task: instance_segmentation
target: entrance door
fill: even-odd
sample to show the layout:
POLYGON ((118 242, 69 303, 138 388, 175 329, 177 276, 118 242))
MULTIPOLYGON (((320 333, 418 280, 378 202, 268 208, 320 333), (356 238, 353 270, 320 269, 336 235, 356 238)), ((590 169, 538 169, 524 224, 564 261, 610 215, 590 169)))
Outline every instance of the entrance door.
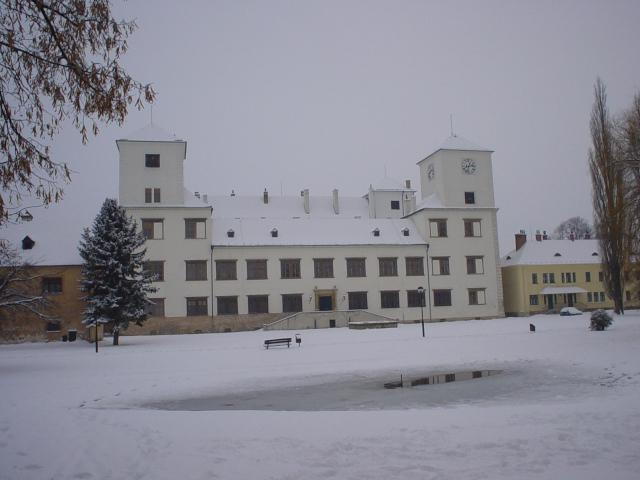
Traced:
POLYGON ((549 294, 551 295, 547 295, 548 306, 549 310, 552 310, 554 307, 553 299, 553 295, 549 294))
POLYGON ((576 294, 569 294, 568 297, 568 305, 569 307, 573 307, 574 305, 574 295, 576 294))
POLYGON ((318 299, 318 307, 320 311, 329 311, 333 310, 333 303, 332 296, 319 296, 318 299))

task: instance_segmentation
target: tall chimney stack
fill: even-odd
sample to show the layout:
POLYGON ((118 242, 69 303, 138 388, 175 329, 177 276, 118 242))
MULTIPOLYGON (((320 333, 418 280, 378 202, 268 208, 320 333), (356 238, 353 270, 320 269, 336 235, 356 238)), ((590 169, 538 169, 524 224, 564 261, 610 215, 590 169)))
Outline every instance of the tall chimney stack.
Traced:
POLYGON ((515 234, 515 239, 516 251, 520 250, 520 249, 526 242, 527 237, 526 236, 526 232, 522 229, 519 234, 515 234))
POLYGON ((263 198, 264 204, 268 204, 269 202, 269 198, 267 189, 265 188, 263 195, 263 198))

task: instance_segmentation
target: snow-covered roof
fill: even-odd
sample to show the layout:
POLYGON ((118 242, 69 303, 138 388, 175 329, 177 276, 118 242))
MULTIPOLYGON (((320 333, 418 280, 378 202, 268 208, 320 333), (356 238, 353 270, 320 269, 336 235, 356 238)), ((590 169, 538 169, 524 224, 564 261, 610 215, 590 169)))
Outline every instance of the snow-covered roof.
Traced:
POLYGON ((566 264, 597 264, 601 261, 598 251, 598 244, 597 240, 543 240, 541 241, 528 241, 518 250, 514 250, 501 258, 501 266, 505 267, 519 265, 543 265, 566 264))
POLYGON ((415 212, 425 209, 440 208, 444 208, 444 206, 436 193, 434 193, 422 199, 416 206, 415 212))
POLYGON ((394 219, 314 218, 300 218, 296 219, 286 218, 245 218, 241 219, 221 219, 213 221, 212 230, 212 242, 215 246, 304 246, 367 245, 418 245, 426 243, 418 232, 414 223, 410 220, 394 219), (229 230, 233 230, 233 238, 228 235, 229 230), (374 233, 375 229, 380 233, 377 237, 374 233), (403 234, 406 228, 409 235, 403 234), (276 237, 272 232, 278 232, 276 237))
POLYGON ((485 148, 466 139, 462 137, 453 134, 445 140, 441 145, 430 154, 423 159, 417 164, 419 164, 433 155, 437 152, 441 150, 471 151, 493 152, 493 150, 485 148))
POLYGON ((310 196, 309 200, 310 210, 309 214, 305 213, 304 206, 304 198, 300 196, 269 196, 268 203, 264 203, 263 195, 253 196, 207 196, 208 203, 213 206, 213 219, 226 219, 277 218, 281 219, 310 218, 316 219, 329 218, 333 219, 342 218, 369 218, 368 202, 365 198, 357 197, 339 197, 338 201, 339 207, 339 214, 334 213, 333 200, 331 196, 322 197, 318 196, 310 196))
POLYGON ((456 135, 452 135, 446 139, 437 150, 449 150, 472 151, 491 151, 491 150, 474 143, 462 137, 456 135))
POLYGON ((374 186, 374 190, 397 191, 414 191, 414 190, 406 187, 406 185, 392 178, 385 176, 379 183, 374 186))
POLYGON ((96 215, 99 211, 99 206, 87 205, 83 208, 72 208, 64 202, 58 204, 54 204, 46 208, 34 208, 29 210, 34 220, 8 225, 0 229, 0 239, 7 240, 21 253, 24 259, 32 261, 36 265, 48 266, 69 265, 79 265, 83 263, 78 251, 78 247, 84 228, 90 228, 96 215), (22 251, 22 241, 27 236, 35 242, 32 249, 22 251))
POLYGON ((136 131, 121 139, 127 141, 164 141, 168 142, 177 141, 183 141, 174 134, 172 134, 155 124, 150 124, 136 131))

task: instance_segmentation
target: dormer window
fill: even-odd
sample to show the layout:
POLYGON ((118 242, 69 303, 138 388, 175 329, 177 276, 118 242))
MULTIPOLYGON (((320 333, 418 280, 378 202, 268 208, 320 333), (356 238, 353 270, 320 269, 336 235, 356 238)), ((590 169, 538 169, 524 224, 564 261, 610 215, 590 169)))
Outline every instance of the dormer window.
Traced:
POLYGON ((23 222, 28 222, 33 220, 33 216, 26 210, 20 213, 20 220, 23 222))
POLYGON ((276 237, 278 237, 278 231, 275 227, 271 232, 271 236, 275 238, 276 237))
POLYGON ((235 235, 235 233, 233 229, 231 229, 227 232, 227 236, 230 238, 233 238, 235 235))
POLYGON ((591 256, 599 256, 597 252, 593 252, 591 256))
POLYGON ((554 257, 561 257, 562 255, 560 253, 556 253, 555 252, 554 257))
POLYGON ((22 249, 25 250, 31 250, 35 244, 35 241, 30 238, 29 236, 25 236, 23 240, 22 241, 22 249))
POLYGON ((403 235, 405 236, 409 236, 410 231, 408 230, 410 229, 406 228, 402 230, 403 235))
POLYGON ((145 167, 152 168, 159 168, 160 166, 160 155, 158 154, 146 154, 145 157, 145 167))
POLYGON ((380 230, 377 228, 372 231, 373 235, 373 236, 378 237, 380 236, 380 230))

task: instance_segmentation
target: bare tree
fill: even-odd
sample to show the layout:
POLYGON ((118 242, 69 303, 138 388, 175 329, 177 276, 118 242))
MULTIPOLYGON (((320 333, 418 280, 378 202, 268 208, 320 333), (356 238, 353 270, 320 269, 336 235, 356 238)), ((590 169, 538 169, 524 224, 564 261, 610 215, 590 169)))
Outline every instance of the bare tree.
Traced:
POLYGON ((88 131, 98 134, 98 122, 122 124, 132 103, 140 110, 145 102, 153 102, 155 95, 150 85, 144 85, 130 77, 118 62, 127 49, 127 38, 137 28, 134 22, 116 21, 111 15, 110 0, 0 0, 0 225, 6 223, 12 213, 19 212, 21 198, 26 195, 33 195, 44 205, 61 200, 63 192, 59 182, 70 182, 70 171, 67 165, 51 158, 48 144, 59 132, 65 120, 69 120, 80 134, 83 143, 87 143, 88 131))
POLYGON ((26 314, 38 320, 45 321, 55 320, 57 317, 51 313, 56 309, 56 304, 50 297, 43 294, 42 287, 42 281, 43 275, 38 273, 33 263, 22 258, 18 251, 9 244, 0 242, 0 329, 5 335, 8 322, 12 317, 26 314))
POLYGON ((606 103, 606 89, 599 77, 595 86, 595 99, 591 115, 590 128, 592 146, 589 150, 589 165, 592 182, 592 197, 594 212, 594 227, 598 239, 604 278, 604 286, 607 293, 614 301, 614 312, 623 313, 623 294, 625 283, 629 275, 631 251, 631 236, 629 230, 629 192, 625 165, 621 155, 621 151, 606 103))
POLYGON ((585 239, 588 235, 590 238, 593 234, 593 229, 587 220, 579 216, 572 217, 560 223, 554 231, 555 238, 560 239, 576 239, 574 240, 585 239))

